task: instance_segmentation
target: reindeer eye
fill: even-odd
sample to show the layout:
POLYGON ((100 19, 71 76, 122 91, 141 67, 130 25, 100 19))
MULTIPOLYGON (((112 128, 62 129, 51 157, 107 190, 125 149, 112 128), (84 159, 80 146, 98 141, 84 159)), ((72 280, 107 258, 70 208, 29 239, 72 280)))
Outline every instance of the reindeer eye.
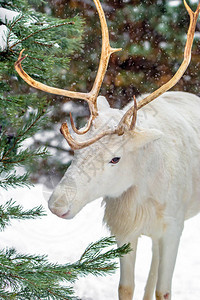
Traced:
POLYGON ((109 163, 113 164, 117 164, 119 162, 120 158, 121 157, 114 157, 109 163))

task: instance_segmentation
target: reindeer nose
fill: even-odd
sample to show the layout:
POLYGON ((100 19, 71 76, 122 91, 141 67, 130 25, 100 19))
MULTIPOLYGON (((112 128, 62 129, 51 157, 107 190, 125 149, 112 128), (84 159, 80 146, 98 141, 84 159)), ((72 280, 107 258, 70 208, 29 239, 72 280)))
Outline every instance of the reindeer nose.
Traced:
POLYGON ((67 217, 67 216, 69 213, 70 212, 69 207, 64 201, 58 201, 51 203, 50 200, 48 205, 51 212, 59 217, 63 218, 67 217))
POLYGON ((65 200, 64 202, 64 198, 63 196, 65 195, 63 195, 57 199, 52 195, 49 200, 48 205, 49 208, 51 212, 59 217, 63 217, 63 215, 64 215, 69 211, 68 202, 67 204, 65 200))
POLYGON ((59 217, 64 218, 70 218, 70 214, 69 211, 74 199, 76 195, 76 190, 77 192, 76 186, 74 182, 68 178, 68 181, 63 183, 59 184, 53 192, 49 199, 48 204, 48 206, 51 212, 59 217))
POLYGON ((69 209, 65 209, 64 207, 57 208, 59 207, 49 207, 50 211, 57 216, 64 219, 67 218, 70 213, 70 210, 69 209))

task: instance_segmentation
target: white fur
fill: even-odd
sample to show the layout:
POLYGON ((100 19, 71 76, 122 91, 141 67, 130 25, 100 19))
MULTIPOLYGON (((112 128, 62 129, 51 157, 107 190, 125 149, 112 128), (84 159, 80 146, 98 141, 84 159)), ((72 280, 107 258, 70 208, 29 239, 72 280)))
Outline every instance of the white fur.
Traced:
MULTIPOLYGON (((171 299, 171 282, 180 238, 184 224, 184 220, 197 214, 200 210, 200 98, 192 94, 181 92, 168 92, 139 111, 135 130, 120 136, 114 135, 105 137, 85 149, 76 151, 74 160, 50 198, 49 207, 54 214, 67 219, 74 217, 86 204, 103 195, 105 206, 105 214, 104 219, 110 230, 116 237, 119 247, 127 242, 131 243, 133 251, 121 259, 121 273, 119 291, 119 300, 132 300, 134 288, 134 269, 137 244, 138 237, 142 234, 152 237, 152 247, 153 253, 152 264, 143 299, 152 300, 155 288, 157 300, 171 299), (122 157, 116 166, 109 163, 113 157, 122 157)), ((99 98, 104 103, 99 105, 100 113, 88 134, 76 138, 87 139, 104 129, 116 126, 129 105, 123 110, 111 109, 105 101, 99 98)))

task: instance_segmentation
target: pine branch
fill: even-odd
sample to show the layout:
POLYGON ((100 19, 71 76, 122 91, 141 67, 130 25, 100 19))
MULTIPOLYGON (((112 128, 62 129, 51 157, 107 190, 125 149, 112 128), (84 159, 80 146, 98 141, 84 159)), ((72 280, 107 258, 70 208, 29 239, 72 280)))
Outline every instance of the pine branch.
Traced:
POLYGON ((1 162, 5 164, 12 164, 16 166, 22 165, 25 163, 30 163, 34 161, 38 158, 44 158, 48 157, 47 150, 45 147, 43 150, 38 149, 36 150, 31 150, 27 149, 19 151, 17 155, 16 153, 14 156, 9 157, 5 157, 0 160, 0 162, 1 162))
POLYGON ((19 129, 16 139, 15 144, 16 146, 16 143, 25 139, 27 134, 31 134, 31 130, 36 126, 38 122, 44 115, 46 111, 44 109, 41 111, 39 111, 35 114, 30 115, 30 116, 29 120, 25 121, 25 124, 21 131, 19 129))
POLYGON ((120 248, 110 250, 105 253, 102 253, 102 250, 108 247, 115 245, 116 241, 115 242, 115 237, 111 237, 107 238, 107 237, 95 243, 91 244, 88 246, 78 262, 79 266, 80 264, 84 271, 87 266, 86 273, 89 268, 91 270, 92 274, 97 275, 95 276, 104 275, 109 273, 113 273, 116 269, 116 268, 117 263, 115 261, 111 263, 109 261, 113 260, 118 257, 118 258, 132 251, 130 244, 126 244, 120 248))
POLYGON ((32 184, 28 181, 29 174, 27 173, 26 173, 22 175, 16 175, 16 171, 13 172, 15 173, 9 173, 6 177, 6 174, 3 179, 0 179, 0 187, 7 189, 9 187, 19 187, 28 186, 32 184))
POLYGON ((9 27, 9 32, 7 38, 6 45, 7 43, 7 49, 10 49, 11 51, 11 47, 9 47, 9 45, 11 34, 15 25, 23 18, 23 15, 22 15, 18 17, 17 16, 16 20, 13 21, 9 27))
MULTIPOLYGON (((53 44, 47 44, 40 42, 36 41, 32 42, 38 45, 50 48, 54 46, 53 44)), ((30 56, 29 55, 29 57, 30 57, 30 56)))
POLYGON ((42 206, 37 207, 29 210, 24 210, 22 206, 20 205, 16 205, 16 202, 11 199, 4 204, 0 205, 0 231, 4 230, 6 226, 10 225, 11 220, 16 219, 22 220, 29 219, 34 219, 46 215, 42 207, 42 206))
POLYGON ((85 276, 89 274, 100 275, 105 275, 116 269, 116 264, 111 261, 117 257, 120 257, 131 251, 130 246, 126 245, 118 249, 112 249, 101 254, 101 250, 105 250, 107 247, 114 246, 115 242, 113 237, 105 238, 89 246, 84 253, 79 261, 73 264, 69 264, 61 265, 48 262, 47 256, 38 256, 18 254, 14 249, 0 251, 0 283, 1 281, 0 297, 5 298, 5 294, 10 299, 20 300, 24 299, 56 299, 54 300, 66 299, 70 300, 78 298, 74 296, 71 285, 80 276, 85 276), (99 260, 96 264, 93 262, 101 256, 101 263, 99 260), (87 259, 93 257, 95 254, 96 259, 87 259))
POLYGON ((14 139, 14 140, 13 144, 9 147, 7 151, 4 152, 2 157, 0 160, 0 162, 6 162, 7 159, 9 162, 10 157, 9 156, 16 147, 18 145, 19 148, 19 144, 33 133, 33 129, 35 131, 38 129, 37 126, 38 121, 44 116, 45 110, 42 110, 42 112, 39 111, 38 113, 30 115, 29 119, 28 120, 24 120, 25 122, 23 128, 18 129, 18 131, 14 139))
POLYGON ((11 49, 17 46, 17 45, 23 42, 37 34, 42 32, 45 31, 55 28, 56 28, 67 25, 73 25, 76 23, 72 22, 63 22, 65 23, 53 25, 48 27, 43 28, 30 34, 17 42, 10 47, 10 50, 13 50, 11 49))

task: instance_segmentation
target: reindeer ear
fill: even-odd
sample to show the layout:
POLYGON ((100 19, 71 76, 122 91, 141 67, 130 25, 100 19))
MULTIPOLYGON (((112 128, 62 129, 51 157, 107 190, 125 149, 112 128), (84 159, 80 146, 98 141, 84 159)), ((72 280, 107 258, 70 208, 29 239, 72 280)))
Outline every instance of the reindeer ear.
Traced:
POLYGON ((154 129, 143 129, 135 128, 134 132, 132 133, 131 133, 133 141, 133 149, 137 149, 142 147, 159 139, 164 135, 160 130, 154 129))
POLYGON ((104 96, 98 96, 97 99, 97 108, 99 112, 101 112, 105 111, 110 108, 109 102, 107 100, 104 96))

